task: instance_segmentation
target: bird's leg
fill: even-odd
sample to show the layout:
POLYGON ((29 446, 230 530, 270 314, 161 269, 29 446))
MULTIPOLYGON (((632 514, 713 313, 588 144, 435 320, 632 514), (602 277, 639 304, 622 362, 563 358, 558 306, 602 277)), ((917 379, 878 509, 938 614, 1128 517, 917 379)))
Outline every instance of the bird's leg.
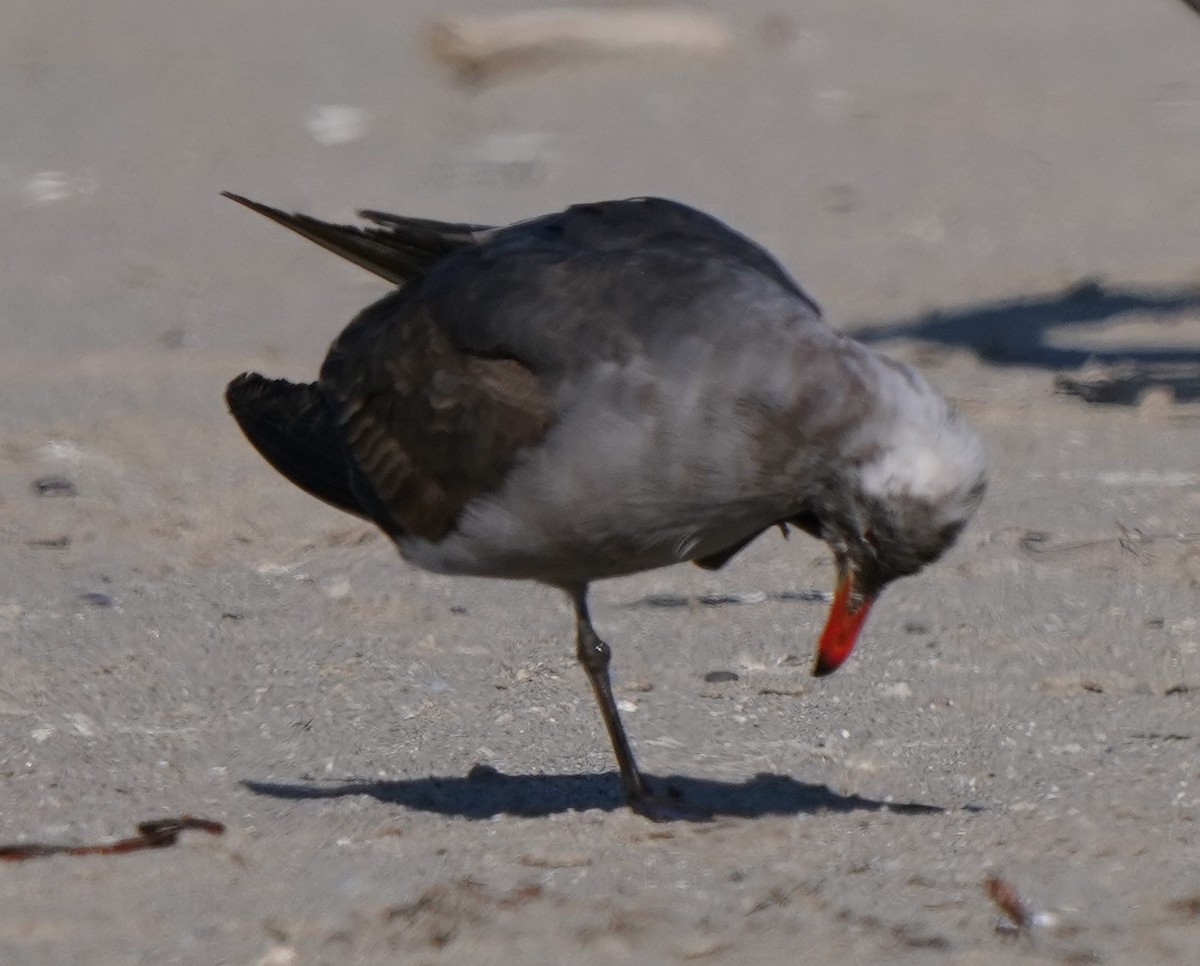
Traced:
POLYGON ((588 675, 618 762, 624 795, 631 810, 654 821, 708 821, 712 814, 680 802, 675 791, 666 797, 652 795, 645 779, 639 771, 613 696, 608 669, 611 657, 610 647, 599 638, 591 624, 584 587, 567 588, 575 608, 577 627, 577 656, 588 675))
POLYGON ((613 696, 608 669, 611 657, 610 648, 596 633, 591 623, 587 603, 587 586, 569 590, 574 605, 577 625, 577 657, 588 675, 618 763, 624 794, 634 808, 649 798, 646 784, 638 769, 613 696))

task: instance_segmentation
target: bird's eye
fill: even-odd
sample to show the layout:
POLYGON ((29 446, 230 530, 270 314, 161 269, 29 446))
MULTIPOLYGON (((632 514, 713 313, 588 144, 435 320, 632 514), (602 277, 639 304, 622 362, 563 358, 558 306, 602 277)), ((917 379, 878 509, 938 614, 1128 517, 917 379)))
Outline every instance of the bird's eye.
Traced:
POLYGON ((875 549, 878 549, 878 541, 875 532, 869 528, 863 532, 863 538, 868 545, 875 549))

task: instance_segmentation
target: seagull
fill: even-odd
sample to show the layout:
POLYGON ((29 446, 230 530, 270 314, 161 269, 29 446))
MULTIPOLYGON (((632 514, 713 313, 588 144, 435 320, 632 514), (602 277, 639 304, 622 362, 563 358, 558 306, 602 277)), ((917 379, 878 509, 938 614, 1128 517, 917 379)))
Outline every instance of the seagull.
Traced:
POLYGON ((836 586, 811 673, 827 676, 850 656, 872 604, 886 585, 939 559, 954 542, 982 500, 987 468, 980 441, 959 414, 916 371, 832 329, 817 305, 768 252, 712 216, 673 201, 650 197, 582 204, 503 227, 453 223, 362 210, 363 228, 329 223, 225 193, 230 198, 391 282, 397 288, 359 313, 333 342, 316 382, 300 384, 244 372, 226 387, 227 406, 250 442, 279 473, 316 498, 381 527, 407 562, 436 573, 538 581, 566 592, 574 608, 577 658, 586 672, 616 757, 625 801, 651 819, 678 817, 677 804, 653 792, 636 762, 609 683, 610 648, 592 627, 588 586, 598 580, 689 561, 716 570, 766 530, 795 528, 828 544, 836 564, 836 586))

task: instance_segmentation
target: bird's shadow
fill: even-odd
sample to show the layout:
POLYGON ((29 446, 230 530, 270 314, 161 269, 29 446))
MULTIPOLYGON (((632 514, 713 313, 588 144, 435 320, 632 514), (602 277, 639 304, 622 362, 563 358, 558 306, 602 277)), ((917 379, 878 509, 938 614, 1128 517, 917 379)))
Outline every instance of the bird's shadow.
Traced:
POLYGON ((946 308, 907 318, 854 327, 855 337, 867 343, 900 338, 969 349, 982 361, 993 366, 1027 366, 1060 371, 1077 369, 1089 363, 1104 366, 1123 366, 1104 385, 1091 387, 1060 375, 1058 388, 1094 402, 1134 403, 1142 390, 1153 385, 1169 388, 1180 402, 1200 399, 1200 346, 1072 347, 1057 344, 1057 340, 1072 328, 1113 322, 1124 316, 1139 315, 1165 321, 1200 313, 1200 288, 1192 286, 1135 289, 1115 287, 1090 278, 1066 290, 946 308))
MULTIPOLYGON (((256 794, 291 800, 322 799, 366 795, 385 803, 422 811, 474 819, 485 819, 504 814, 523 817, 543 817, 572 810, 615 810, 623 806, 617 773, 550 775, 507 775, 479 766, 466 777, 442 776, 390 781, 346 780, 334 782, 311 780, 295 783, 244 780, 241 785, 256 794)), ((888 811, 908 815, 945 814, 947 808, 912 802, 901 803, 880 801, 856 795, 843 795, 825 786, 798 782, 789 777, 763 773, 742 782, 726 782, 677 776, 650 778, 651 787, 679 800, 686 810, 709 816, 760 817, 770 815, 888 811)))

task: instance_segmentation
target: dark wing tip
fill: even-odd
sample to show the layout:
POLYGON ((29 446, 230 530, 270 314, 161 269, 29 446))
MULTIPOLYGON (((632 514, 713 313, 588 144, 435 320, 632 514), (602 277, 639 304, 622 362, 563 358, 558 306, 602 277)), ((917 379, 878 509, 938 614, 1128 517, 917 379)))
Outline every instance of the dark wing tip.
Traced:
POLYGON ((259 213, 270 217, 275 214, 283 214, 277 210, 261 204, 246 197, 230 191, 220 191, 221 196, 235 202, 259 213))
POLYGON ((446 223, 374 212, 359 213, 380 227, 372 228, 330 223, 301 213, 289 213, 224 190, 222 195, 396 285, 400 285, 423 274, 444 258, 456 251, 475 244, 475 234, 482 226, 446 223))
POLYGON ((266 380, 260 373, 243 372, 228 383, 225 390, 224 397, 230 411, 234 412, 236 407, 244 397, 249 387, 266 380))
POLYGON ((224 397, 229 410, 235 417, 251 408, 254 402, 270 392, 271 384, 277 382, 292 385, 284 380, 271 380, 256 372, 243 372, 228 383, 225 390, 224 397))
POLYGON ((225 390, 225 399, 232 415, 251 444, 277 471, 310 494, 340 509, 370 520, 375 518, 363 506, 352 484, 353 471, 337 426, 326 406, 316 385, 295 383, 282 379, 272 379, 248 371, 231 380, 225 390))

